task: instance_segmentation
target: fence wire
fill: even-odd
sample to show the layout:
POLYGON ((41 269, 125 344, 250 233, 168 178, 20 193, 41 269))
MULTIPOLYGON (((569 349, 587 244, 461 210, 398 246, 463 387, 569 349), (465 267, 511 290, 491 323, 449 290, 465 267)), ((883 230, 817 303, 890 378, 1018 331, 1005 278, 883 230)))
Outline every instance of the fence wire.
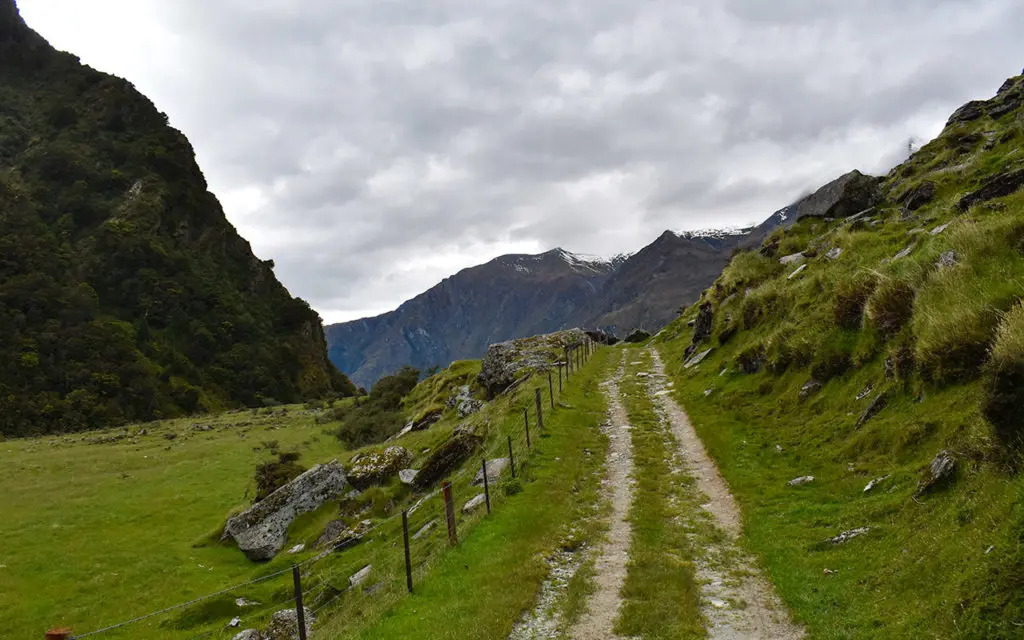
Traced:
MULTIPOLYGON (((168 613, 190 607, 216 597, 234 592, 240 589, 267 581, 293 571, 295 566, 301 570, 334 554, 331 548, 284 569, 195 598, 86 633, 72 635, 69 640, 78 640, 106 633, 168 613)), ((409 516, 442 492, 443 487, 439 486, 421 498, 406 511, 409 516)), ((525 422, 520 420, 517 427, 505 433, 518 445, 528 429, 525 422)), ((402 515, 401 510, 377 523, 360 535, 365 538, 402 515)), ((447 478, 446 482, 452 483, 465 477, 470 473, 476 474, 480 470, 476 467, 465 467, 447 478)), ((508 439, 496 442, 491 452, 484 454, 485 459, 508 452, 508 439)), ((345 594, 348 590, 342 589, 327 601, 309 610, 314 616, 345 594)), ((304 595, 311 595, 331 585, 326 578, 304 595)), ((295 600, 293 596, 276 604, 263 607, 258 611, 264 612, 295 600)), ((565 348, 566 355, 573 354, 584 346, 581 342, 565 348)), ((534 396, 530 393, 524 407, 528 416, 534 405, 534 396)), ((215 634, 218 630, 211 630, 193 637, 193 640, 200 640, 215 634)), ((586 363, 594 351, 592 346, 588 351, 581 352, 582 364, 586 363)), ((519 387, 533 376, 518 380, 513 387, 519 387)), ((574 374, 580 369, 579 365, 574 365, 574 374)), ((527 446, 527 453, 533 450, 533 446, 527 446)), ((543 384, 538 387, 544 396, 543 384)), ((553 387, 548 388, 549 396, 553 391, 553 387)), ((565 385, 571 380, 567 374, 565 385)), ((559 395, 565 391, 560 388, 559 395)), ((511 387, 507 392, 515 390, 511 387)))

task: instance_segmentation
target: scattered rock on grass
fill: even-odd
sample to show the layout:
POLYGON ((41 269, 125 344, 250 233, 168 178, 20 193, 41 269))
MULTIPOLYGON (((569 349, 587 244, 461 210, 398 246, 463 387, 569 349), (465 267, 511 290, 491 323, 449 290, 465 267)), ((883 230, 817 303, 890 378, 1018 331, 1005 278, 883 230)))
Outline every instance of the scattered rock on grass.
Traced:
POLYGON ((920 482, 915 494, 916 498, 934 489, 938 488, 947 482, 952 478, 956 468, 957 461, 953 454, 947 450, 941 450, 933 459, 929 466, 927 476, 920 482))
POLYGON ((349 583, 350 587, 355 587, 361 584, 367 580, 372 570, 372 564, 365 566, 349 578, 349 583))
POLYGON ((693 367, 701 363, 714 349, 710 348, 695 355, 694 355, 684 364, 684 368, 688 369, 693 367))
POLYGON ((404 484, 413 484, 413 483, 418 472, 418 470, 412 469, 403 469, 399 471, 399 475, 400 481, 404 484))
POLYGON ((486 499, 486 495, 481 493, 466 502, 462 509, 463 513, 471 513, 485 503, 486 499))
POLYGON ((948 250, 941 254, 935 266, 940 269, 955 266, 959 261, 959 256, 954 250, 948 250))
POLYGON ((815 394, 821 390, 823 385, 819 382, 815 380, 810 380, 801 387, 799 394, 800 399, 804 400, 815 394))
POLYGON ((842 254, 844 250, 840 247, 834 247, 827 252, 824 257, 828 260, 837 260, 842 254))
POLYGON ((868 383, 864 389, 856 396, 856 400, 860 401, 864 399, 870 395, 874 388, 872 383, 868 383))
POLYGON ((805 476, 801 476, 793 479, 787 482, 787 486, 793 487, 800 486, 813 482, 815 478, 810 475, 805 476))
POLYGON ((880 392, 872 401, 862 414, 856 423, 856 427, 859 428, 885 408, 888 400, 886 394, 880 392))
POLYGON ((868 482, 863 491, 865 493, 869 492, 890 476, 886 475, 874 479, 868 482))
MULTIPOLYGON (((489 460, 487 462, 487 477, 488 483, 493 483, 499 480, 502 473, 509 467, 510 459, 506 457, 489 460)), ((484 482, 482 467, 477 472, 472 482, 473 486, 481 486, 484 482)))
POLYGON ((830 539, 826 542, 836 545, 845 543, 854 538, 865 534, 870 531, 870 527, 861 527, 846 531, 845 531, 830 539))
POLYGON ((474 429, 466 424, 454 429, 452 436, 438 447, 434 451, 421 467, 414 480, 415 485, 419 488, 425 488, 431 486, 439 480, 446 476, 475 452, 481 442, 481 438, 476 434, 474 429))
POLYGON ((799 253, 791 254, 783 257, 779 259, 779 262, 784 265, 795 264, 799 264, 805 261, 805 257, 802 252, 799 253))
POLYGON ((483 406, 483 402, 472 397, 469 385, 463 385, 457 389, 457 391, 450 396, 447 402, 447 406, 451 408, 456 408, 460 417, 465 418, 480 410, 483 406))
POLYGON ((788 276, 786 280, 791 280, 801 273, 807 268, 807 263, 801 265, 788 276))
POLYGON ((437 519, 435 519, 430 521, 421 527, 412 537, 414 539, 418 539, 425 535, 437 526, 437 519))

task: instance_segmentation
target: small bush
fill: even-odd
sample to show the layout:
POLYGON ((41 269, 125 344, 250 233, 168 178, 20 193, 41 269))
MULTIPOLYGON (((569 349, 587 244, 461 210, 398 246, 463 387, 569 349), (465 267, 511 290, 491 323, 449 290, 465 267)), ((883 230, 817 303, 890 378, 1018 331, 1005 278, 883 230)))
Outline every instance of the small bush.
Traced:
POLYGON ((857 275, 854 279, 839 283, 835 291, 835 297, 833 309, 833 317, 837 326, 843 329, 855 330, 861 328, 865 306, 878 284, 878 278, 874 274, 863 273, 857 275))
POLYGON ((784 318, 791 305, 791 298, 784 289, 775 283, 769 283, 750 292, 743 300, 741 311, 743 327, 748 330, 764 322, 784 318))
POLYGON ((1015 449, 1021 449, 1024 444, 1024 421, 1021 417, 1021 410, 1024 405, 1024 304, 1018 304, 1009 313, 1005 314, 996 332, 996 337, 991 350, 991 357, 987 365, 985 391, 982 403, 984 417, 993 425, 996 436, 1003 445, 1015 449))
POLYGON ((278 460, 262 463, 256 468, 255 479, 257 490, 254 503, 259 502, 281 487, 287 484, 307 470, 297 462, 301 455, 296 452, 283 452, 278 454, 278 460))
POLYGON ((865 307, 865 313, 868 320, 879 333, 888 338, 898 333, 910 320, 913 314, 916 291, 910 282, 900 279, 892 278, 881 282, 869 298, 865 307))

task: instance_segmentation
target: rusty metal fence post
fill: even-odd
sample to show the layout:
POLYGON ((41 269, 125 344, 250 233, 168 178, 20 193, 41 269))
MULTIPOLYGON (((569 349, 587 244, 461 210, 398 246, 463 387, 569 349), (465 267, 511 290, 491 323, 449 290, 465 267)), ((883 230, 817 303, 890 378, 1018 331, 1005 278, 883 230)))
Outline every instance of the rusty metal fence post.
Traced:
POLYGON ((458 542, 457 536, 455 516, 451 482, 446 481, 442 484, 445 506, 445 511, 449 541, 450 546, 456 546, 458 542))

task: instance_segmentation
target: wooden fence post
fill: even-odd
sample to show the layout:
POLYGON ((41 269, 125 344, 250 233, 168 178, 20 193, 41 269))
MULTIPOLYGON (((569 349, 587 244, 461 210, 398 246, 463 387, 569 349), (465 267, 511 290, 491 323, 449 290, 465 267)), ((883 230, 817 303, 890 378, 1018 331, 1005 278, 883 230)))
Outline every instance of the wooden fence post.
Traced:
POLYGON ((531 443, 529 427, 528 409, 524 407, 523 412, 527 445, 529 449, 531 447, 531 443))
POLYGON ((562 369, 565 363, 562 362, 558 362, 558 373, 559 389, 560 395, 563 391, 562 382, 562 369))
POLYGON ((56 628, 47 631, 45 635, 46 640, 70 640, 72 637, 72 629, 68 628, 56 628))
POLYGON ((491 511, 491 508, 489 494, 489 482, 487 474, 486 458, 484 457, 482 460, 482 468, 485 492, 485 499, 488 515, 491 511))
POLYGON ((407 583, 407 589, 410 594, 413 592, 413 586, 411 564, 411 559, 409 537, 407 511, 403 509, 402 518, 404 545, 405 563, 407 583))
POLYGON ((554 410, 554 405, 553 384, 552 375, 549 368, 547 372, 549 387, 549 393, 550 403, 552 411, 554 410))
POLYGON ((541 396, 541 392, 538 387, 535 391, 535 402, 536 408, 537 418, 538 432, 543 431, 542 401, 541 396))
POLYGON ((508 435, 507 438, 510 464, 511 474, 513 479, 517 478, 516 477, 516 472, 515 463, 512 444, 511 435, 508 435))
POLYGON ((302 596, 302 592, 300 571, 298 565, 293 565, 293 574, 298 630, 300 640, 307 640, 305 620, 305 615, 302 596))
POLYGON ((449 541, 451 546, 457 545, 458 541, 457 537, 455 516, 451 482, 445 481, 442 486, 445 505, 445 511, 449 541))

